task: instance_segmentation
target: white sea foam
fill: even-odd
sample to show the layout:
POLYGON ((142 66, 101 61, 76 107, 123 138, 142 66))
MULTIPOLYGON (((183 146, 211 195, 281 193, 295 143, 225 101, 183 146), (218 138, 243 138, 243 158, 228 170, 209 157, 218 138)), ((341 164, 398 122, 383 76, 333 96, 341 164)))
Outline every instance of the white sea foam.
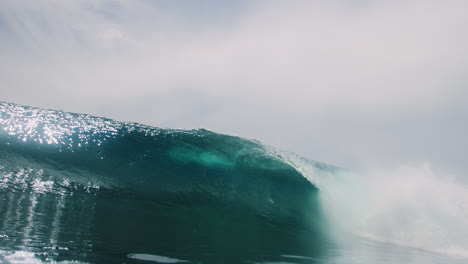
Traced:
MULTIPOLYGON (((447 254, 468 257, 468 187, 457 181, 455 176, 436 173, 429 163, 402 165, 394 169, 369 169, 360 174, 334 168, 328 169, 319 167, 315 164, 293 155, 287 154, 283 158, 320 189, 320 196, 321 202, 331 224, 343 231, 380 241, 447 254)), ((343 237, 341 232, 339 238, 343 237)))
POLYGON ((150 254, 133 253, 127 255, 128 258, 133 259, 148 261, 156 262, 161 263, 178 263, 187 262, 186 260, 182 260, 174 258, 167 257, 158 255, 150 254))
POLYGON ((48 259, 42 260, 36 257, 35 253, 24 251, 13 251, 15 252, 1 251, 0 249, 0 263, 5 264, 60 264, 86 264, 85 262, 73 261, 59 261, 61 262, 52 261, 48 259))

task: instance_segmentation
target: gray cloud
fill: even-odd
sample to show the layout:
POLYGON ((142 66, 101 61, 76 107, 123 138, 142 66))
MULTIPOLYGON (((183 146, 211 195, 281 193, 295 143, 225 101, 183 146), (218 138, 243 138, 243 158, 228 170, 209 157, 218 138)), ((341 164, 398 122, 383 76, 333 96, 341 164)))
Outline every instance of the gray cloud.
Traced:
POLYGON ((465 121, 468 113, 467 96, 468 43, 466 1, 347 1, 247 1, 241 6, 212 9, 212 1, 193 9, 163 6, 164 1, 99 0, 58 1, 7 0, 0 3, 0 100, 77 112, 83 112, 164 127, 206 128, 221 132, 256 138, 284 149, 296 152, 313 159, 356 168, 373 164, 388 166, 408 162, 430 162, 437 168, 462 174, 468 170, 466 156, 468 127, 465 121))

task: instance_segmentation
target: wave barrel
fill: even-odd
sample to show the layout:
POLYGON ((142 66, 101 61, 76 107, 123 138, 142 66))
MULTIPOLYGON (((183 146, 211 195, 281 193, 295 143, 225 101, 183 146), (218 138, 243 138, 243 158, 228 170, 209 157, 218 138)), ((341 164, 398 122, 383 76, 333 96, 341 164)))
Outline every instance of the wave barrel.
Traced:
POLYGON ((181 130, 156 128, 134 123, 125 123, 87 115, 41 109, 0 102, 0 256, 8 264, 7 252, 29 252, 41 260, 69 261, 73 260, 88 263, 140 263, 146 261, 165 263, 187 262, 206 263, 237 263, 245 261, 278 260, 282 254, 313 257, 320 256, 326 244, 324 223, 318 199, 319 190, 296 170, 257 141, 219 134, 205 130, 181 130))

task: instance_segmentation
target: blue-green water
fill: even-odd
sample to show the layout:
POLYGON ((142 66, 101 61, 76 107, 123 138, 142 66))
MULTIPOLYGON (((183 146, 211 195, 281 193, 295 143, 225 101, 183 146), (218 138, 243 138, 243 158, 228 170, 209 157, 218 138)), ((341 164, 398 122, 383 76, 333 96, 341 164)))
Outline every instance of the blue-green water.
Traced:
MULTIPOLYGON (((256 141, 214 133, 206 130, 179 130, 155 128, 133 123, 124 123, 96 117, 35 108, 0 102, 0 263, 78 262, 83 263, 247 263, 467 263, 463 260, 415 249, 401 247, 343 234, 347 239, 336 239, 336 227, 328 221, 320 198, 321 190, 278 152, 256 141)), ((316 170, 332 173, 338 168, 315 162, 309 162, 316 170)))

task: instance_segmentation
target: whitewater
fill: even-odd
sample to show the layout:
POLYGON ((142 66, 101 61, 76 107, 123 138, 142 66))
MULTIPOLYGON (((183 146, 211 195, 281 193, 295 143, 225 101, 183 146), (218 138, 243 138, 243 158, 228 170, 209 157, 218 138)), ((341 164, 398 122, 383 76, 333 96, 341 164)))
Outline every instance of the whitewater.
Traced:
POLYGON ((278 150, 254 140, 220 134, 202 129, 195 130, 163 129, 130 122, 120 122, 104 118, 0 102, 0 263, 324 263, 415 263, 468 263, 468 189, 453 177, 437 175, 428 164, 408 164, 393 170, 374 169, 358 173, 350 170, 305 159, 295 154, 278 150))

